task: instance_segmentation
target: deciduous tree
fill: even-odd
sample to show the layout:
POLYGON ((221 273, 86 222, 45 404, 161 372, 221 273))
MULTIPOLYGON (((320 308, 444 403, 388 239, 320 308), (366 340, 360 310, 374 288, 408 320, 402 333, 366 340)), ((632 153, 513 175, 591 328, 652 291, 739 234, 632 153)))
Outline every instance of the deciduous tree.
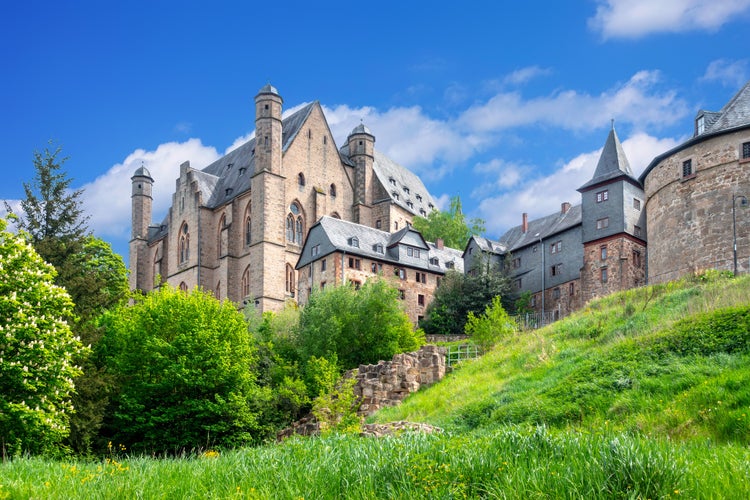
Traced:
POLYGON ((435 241, 440 237, 446 246, 458 249, 464 249, 471 236, 483 234, 485 230, 484 220, 475 218, 468 221, 462 211, 460 198, 457 196, 450 199, 450 207, 448 211, 433 210, 426 218, 416 216, 413 222, 413 227, 418 230, 427 241, 435 241))
POLYGON ((79 340, 74 337, 68 324, 73 314, 73 305, 66 291, 53 283, 55 271, 52 266, 44 262, 27 240, 26 233, 13 234, 7 231, 7 219, 0 219, 0 439, 3 453, 8 454, 57 452, 69 429, 69 419, 72 412, 71 395, 74 390, 73 378, 81 372, 73 361, 80 358, 84 350, 79 340))

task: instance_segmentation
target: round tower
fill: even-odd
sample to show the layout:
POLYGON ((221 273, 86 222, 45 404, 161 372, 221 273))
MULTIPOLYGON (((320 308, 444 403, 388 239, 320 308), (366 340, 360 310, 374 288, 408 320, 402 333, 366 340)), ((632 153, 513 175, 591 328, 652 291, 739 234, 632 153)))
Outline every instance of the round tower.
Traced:
POLYGON ((276 88, 267 83, 258 93, 255 98, 256 118, 256 138, 255 157, 256 171, 265 170, 276 173, 281 173, 282 112, 283 101, 276 88))
POLYGON ((350 157, 355 164, 355 174, 354 213, 355 221, 362 224, 371 226, 372 183, 373 173, 375 137, 365 125, 361 123, 348 135, 347 141, 350 157))
POLYGON ((131 178, 132 184, 132 191, 131 195, 132 205, 132 227, 131 238, 134 239, 147 237, 148 228, 151 222, 153 197, 152 197, 153 179, 149 171, 143 165, 135 171, 131 178))
POLYGON ((132 228, 129 249, 129 262, 130 268, 129 281, 131 289, 147 290, 151 289, 148 279, 149 266, 146 259, 148 230, 151 221, 153 200, 152 195, 153 179, 150 172, 142 165, 131 178, 132 184, 132 192, 131 196, 132 204, 131 224, 132 228))

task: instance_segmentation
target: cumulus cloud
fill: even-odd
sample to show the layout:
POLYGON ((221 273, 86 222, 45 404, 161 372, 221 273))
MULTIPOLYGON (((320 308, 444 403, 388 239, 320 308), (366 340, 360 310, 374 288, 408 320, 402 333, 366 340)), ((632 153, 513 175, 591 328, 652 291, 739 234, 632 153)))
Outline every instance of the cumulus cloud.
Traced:
POLYGON ((163 218, 171 202, 171 196, 175 188, 175 181, 179 176, 179 165, 186 161, 190 161, 191 167, 201 169, 217 159, 219 155, 215 148, 203 145, 199 139, 191 139, 184 142, 173 142, 162 144, 152 151, 138 149, 131 153, 121 162, 109 168, 105 173, 83 187, 84 191, 83 202, 86 213, 90 215, 89 226, 96 236, 116 238, 129 238, 131 223, 131 177, 137 168, 144 166, 148 169, 155 181, 153 188, 153 217, 155 222, 163 218))
POLYGON ((587 21, 591 30, 599 32, 605 39, 614 38, 639 38, 654 33, 696 31, 714 31, 719 29, 722 25, 747 12, 750 8, 750 0, 634 0, 599 0, 595 15, 587 21))
MULTIPOLYGON (((514 190, 498 191, 496 195, 481 199, 478 208, 479 216, 486 220, 487 233, 490 238, 496 239, 508 229, 520 223, 522 213, 527 212, 530 218, 538 218, 559 211, 563 202, 580 203, 580 194, 575 190, 592 178, 602 150, 598 150, 581 154, 570 160, 548 176, 534 178, 514 190)), ((621 143, 635 176, 639 175, 654 157, 676 146, 680 140, 669 138, 657 138, 644 133, 637 133, 621 143)))
POLYGON ((747 81, 749 72, 748 59, 733 61, 722 59, 711 61, 701 79, 702 81, 717 81, 726 86, 736 88, 740 87, 747 81))
POLYGON ((531 125, 549 125, 575 131, 597 127, 614 117, 620 122, 632 123, 638 127, 654 126, 658 127, 676 122, 688 113, 687 104, 672 91, 656 92, 655 87, 660 79, 659 71, 640 71, 631 77, 628 81, 598 95, 583 94, 573 90, 560 91, 548 96, 524 99, 519 92, 500 92, 486 102, 473 106, 463 113, 458 122, 462 127, 480 133, 531 125))

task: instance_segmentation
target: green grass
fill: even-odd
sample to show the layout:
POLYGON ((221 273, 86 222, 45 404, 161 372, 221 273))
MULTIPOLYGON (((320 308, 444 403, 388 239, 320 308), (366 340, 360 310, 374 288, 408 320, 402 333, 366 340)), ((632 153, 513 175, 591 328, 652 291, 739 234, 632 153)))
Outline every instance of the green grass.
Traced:
POLYGON ((506 425, 538 425, 581 432, 628 432, 647 436, 705 440, 750 445, 750 277, 735 279, 713 276, 630 290, 593 302, 583 310, 544 329, 516 334, 476 361, 466 363, 439 384, 408 398, 400 407, 386 409, 375 415, 374 421, 411 420, 424 421, 455 432, 500 428, 506 425))
POLYGON ((18 459, 0 464, 0 499, 141 498, 367 499, 460 498, 750 498, 750 277, 735 279, 712 276, 626 291, 594 302, 581 311, 545 329, 513 335, 477 361, 466 362, 437 385, 410 396, 401 406, 380 411, 373 421, 413 420, 441 426, 446 432, 439 435, 407 435, 379 439, 342 436, 289 440, 284 443, 177 459, 158 459, 120 455, 104 461, 54 461, 37 458, 18 459))
POLYGON ((646 439, 624 433, 590 434, 554 431, 543 428, 508 427, 501 429, 460 434, 426 435, 405 434, 398 438, 367 439, 350 436, 290 440, 282 444, 229 452, 216 457, 154 460, 147 458, 124 459, 120 462, 49 462, 39 459, 17 460, 0 466, 0 498, 36 498, 59 499, 82 498, 226 498, 299 499, 372 498, 395 499, 434 498, 706 498, 748 498, 750 494, 749 468, 750 451, 745 447, 731 445, 715 446, 708 443, 675 443, 665 439, 646 439))

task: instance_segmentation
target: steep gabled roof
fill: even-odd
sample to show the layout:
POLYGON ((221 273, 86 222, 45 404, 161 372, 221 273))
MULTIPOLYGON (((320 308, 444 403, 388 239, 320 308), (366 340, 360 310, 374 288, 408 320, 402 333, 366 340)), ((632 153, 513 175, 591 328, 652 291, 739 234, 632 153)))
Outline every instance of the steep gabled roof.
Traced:
POLYGON ((578 189, 580 193, 597 185, 623 177, 625 177, 639 185, 635 178, 614 127, 612 127, 606 141, 601 154, 593 178, 578 189))
POLYGON ((309 232, 296 267, 298 269, 310 263, 336 251, 380 261, 430 270, 434 272, 446 272, 449 268, 445 263, 452 262, 456 269, 460 271, 464 268, 460 250, 445 247, 439 250, 433 243, 426 243, 418 231, 408 228, 393 234, 363 225, 326 216, 322 216, 320 220, 313 225, 309 232), (412 232, 418 236, 428 253, 427 258, 417 261, 412 259, 407 262, 402 262, 393 253, 386 251, 390 243, 399 244, 393 241, 393 237, 397 234, 401 234, 402 238, 408 240, 402 244, 414 246, 415 240, 412 232), (312 255, 311 248, 319 244, 319 253, 312 255), (437 264, 430 263, 431 258, 437 258, 437 264), (356 238, 356 246, 352 241, 356 238))
POLYGON ((570 207, 565 213, 559 212, 537 219, 528 222, 528 230, 524 233, 521 225, 516 226, 508 230, 500 239, 498 243, 500 246, 511 252, 537 242, 541 239, 547 239, 557 234, 581 224, 582 220, 582 215, 581 204, 570 207))

